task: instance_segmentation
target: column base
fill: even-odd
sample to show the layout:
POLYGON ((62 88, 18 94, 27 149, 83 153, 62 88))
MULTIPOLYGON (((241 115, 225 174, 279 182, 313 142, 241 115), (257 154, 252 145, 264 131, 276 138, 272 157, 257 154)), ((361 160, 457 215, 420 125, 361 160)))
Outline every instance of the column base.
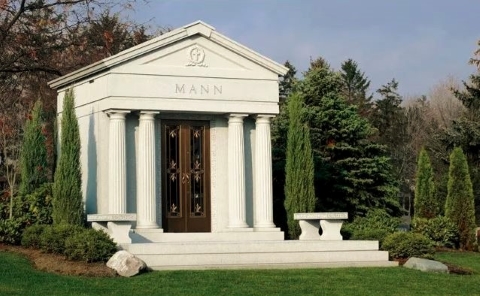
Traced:
POLYGON ((155 223, 145 223, 139 224, 137 221, 136 229, 158 229, 159 227, 159 225, 154 222, 155 223))
POLYGON ((254 227, 254 231, 257 232, 277 232, 281 231, 281 229, 277 227, 254 227))
POLYGON ((254 230, 253 228, 245 227, 227 227, 228 232, 253 232, 254 230))

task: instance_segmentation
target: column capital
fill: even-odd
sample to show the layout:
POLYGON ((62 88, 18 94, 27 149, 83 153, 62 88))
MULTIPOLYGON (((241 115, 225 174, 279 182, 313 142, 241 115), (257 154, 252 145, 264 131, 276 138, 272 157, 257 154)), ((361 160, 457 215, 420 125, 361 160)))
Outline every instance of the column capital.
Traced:
POLYGON ((243 123, 244 118, 248 116, 248 114, 242 114, 232 113, 225 116, 228 118, 228 122, 231 123, 243 123))
POLYGON ((271 123, 271 119, 275 118, 275 115, 267 114, 258 114, 253 116, 256 120, 256 124, 269 124, 271 123))
POLYGON ((127 114, 131 112, 128 110, 110 109, 103 111, 112 119, 124 119, 126 115, 127 114))
POLYGON ((139 114, 139 119, 142 120, 154 120, 154 117, 161 112, 155 111, 140 111, 139 114))

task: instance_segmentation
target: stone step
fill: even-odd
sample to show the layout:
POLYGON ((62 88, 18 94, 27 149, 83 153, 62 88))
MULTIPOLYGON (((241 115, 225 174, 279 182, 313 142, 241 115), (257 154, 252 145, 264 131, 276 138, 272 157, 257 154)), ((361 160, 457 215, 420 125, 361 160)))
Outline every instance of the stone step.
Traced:
POLYGON ((396 263, 388 261, 388 252, 378 250, 378 241, 252 241, 248 242, 192 242, 146 243, 123 245, 124 249, 139 257, 152 269, 194 269, 217 268, 276 268, 309 267, 358 266, 395 266, 396 263))
POLYGON ((251 231, 239 232, 204 233, 164 233, 163 231, 156 229, 134 229, 130 234, 133 243, 167 242, 213 242, 211 241, 219 242, 252 241, 279 241, 284 239, 284 233, 277 228, 275 228, 271 231, 255 231, 248 229, 251 231))
POLYGON ((131 244, 127 247, 129 252, 137 254, 196 254, 216 254, 220 253, 227 254, 231 253, 235 254, 240 253, 264 253, 307 252, 320 252, 343 251, 378 251, 378 241, 304 241, 292 240, 290 241, 252 241, 230 242, 185 242, 143 243, 131 244))
POLYGON ((354 262, 358 263, 365 262, 375 262, 388 261, 388 253, 383 251, 339 251, 335 252, 299 252, 277 253, 249 253, 227 254, 223 253, 219 254, 173 254, 169 255, 149 254, 134 254, 145 262, 152 269, 160 268, 175 267, 202 266, 219 266, 224 265, 228 266, 243 265, 250 265, 252 266, 270 264, 300 264, 323 263, 343 263, 354 262))

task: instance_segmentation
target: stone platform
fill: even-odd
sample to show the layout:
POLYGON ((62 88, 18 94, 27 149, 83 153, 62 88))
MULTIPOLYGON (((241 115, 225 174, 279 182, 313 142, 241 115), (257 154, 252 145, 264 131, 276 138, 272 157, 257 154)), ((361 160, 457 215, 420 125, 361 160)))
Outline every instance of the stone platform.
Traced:
POLYGON ((263 233, 259 232, 235 233, 230 232, 220 233, 164 233, 152 230, 135 230, 131 235, 133 244, 121 244, 122 248, 142 259, 151 269, 158 270, 191 269, 204 269, 219 268, 223 269, 240 268, 302 268, 337 267, 397 266, 396 262, 388 261, 388 252, 378 250, 378 241, 311 241, 283 240, 283 232, 263 233))

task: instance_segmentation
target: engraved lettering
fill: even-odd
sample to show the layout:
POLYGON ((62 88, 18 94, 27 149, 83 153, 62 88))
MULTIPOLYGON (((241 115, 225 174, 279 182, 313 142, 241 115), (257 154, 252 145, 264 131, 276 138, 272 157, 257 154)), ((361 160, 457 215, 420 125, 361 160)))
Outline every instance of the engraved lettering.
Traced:
POLYGON ((196 89, 194 85, 192 85, 190 89, 190 94, 195 93, 193 94, 197 94, 197 93, 196 89))
POLYGON ((201 85, 201 94, 209 94, 209 85, 201 85))
POLYGON ((175 93, 185 93, 185 86, 183 83, 180 88, 179 84, 176 84, 176 88, 175 93))
POLYGON ((182 84, 176 83, 175 86, 175 93, 178 94, 188 94, 186 93, 193 95, 222 95, 223 93, 223 86, 221 85, 207 84, 182 84))

